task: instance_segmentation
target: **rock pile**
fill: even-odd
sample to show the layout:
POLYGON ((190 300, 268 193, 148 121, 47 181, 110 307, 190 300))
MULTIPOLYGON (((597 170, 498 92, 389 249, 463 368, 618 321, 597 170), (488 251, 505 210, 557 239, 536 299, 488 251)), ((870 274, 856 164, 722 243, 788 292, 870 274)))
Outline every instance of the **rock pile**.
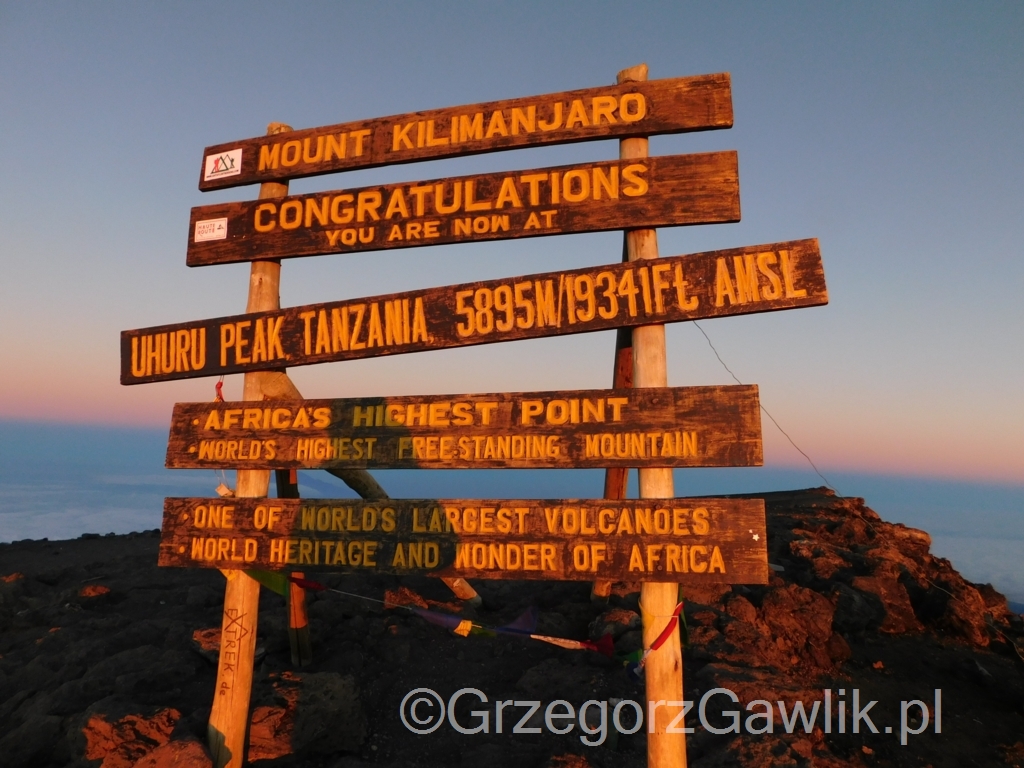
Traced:
MULTIPOLYGON (((968 583, 945 561, 930 554, 927 533, 884 522, 859 499, 838 498, 823 488, 767 495, 770 585, 685 589, 685 699, 696 701, 716 686, 735 692, 743 719, 747 702, 764 701, 775 710, 772 733, 726 733, 731 719, 719 706, 703 725, 693 708, 686 720, 690 766, 1010 766, 1024 761, 1024 624, 992 587, 968 583), (821 713, 811 727, 785 727, 777 710, 824 703, 827 689, 832 707, 877 699, 869 714, 880 733, 838 731, 836 714, 828 733, 821 713), (942 689, 942 733, 929 727, 903 745, 883 728, 900 723, 900 701, 922 700, 934 720, 934 689, 942 689)), ((611 734, 599 747, 584 746, 578 729, 561 737, 544 729, 535 734, 495 733, 494 700, 506 700, 643 700, 643 688, 621 664, 595 653, 570 651, 514 637, 458 637, 395 605, 402 603, 456 610, 442 584, 429 579, 313 574, 328 585, 373 598, 402 595, 387 607, 326 592, 308 598, 315 664, 302 670, 291 669, 284 602, 271 592, 262 596, 248 760, 266 766, 537 766, 643 766, 645 736, 611 734), (446 698, 462 687, 478 688, 490 698, 491 732, 465 736, 446 726, 424 737, 403 728, 397 707, 408 690, 429 687, 446 698)), ((150 533, 55 542, 29 541, 0 545, 0 763, 11 768, 57 766, 120 768, 210 766, 204 743, 214 681, 223 579, 217 571, 155 568, 158 535, 150 533)), ((587 583, 476 582, 485 604, 464 614, 486 625, 506 624, 531 605, 540 608, 539 633, 570 638, 612 636, 621 655, 641 646, 638 584, 617 584, 608 605, 592 605, 587 583)), ((525 725, 541 725, 542 712, 525 725)))

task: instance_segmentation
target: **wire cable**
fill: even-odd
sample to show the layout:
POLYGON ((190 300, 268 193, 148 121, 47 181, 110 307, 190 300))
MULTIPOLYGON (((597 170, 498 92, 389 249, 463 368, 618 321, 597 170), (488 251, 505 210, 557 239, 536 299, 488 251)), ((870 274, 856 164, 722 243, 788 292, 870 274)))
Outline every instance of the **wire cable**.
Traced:
MULTIPOLYGON (((806 452, 801 449, 764 406, 762 402, 760 408, 776 427, 786 438, 789 442, 807 461, 815 472, 823 481, 827 487, 837 494, 840 498, 842 495, 828 479, 823 474, 818 468, 806 452)), ((695 320, 691 323, 699 330, 706 340, 719 362, 737 384, 743 384, 725 362, 720 355, 707 334, 703 329, 695 320)))

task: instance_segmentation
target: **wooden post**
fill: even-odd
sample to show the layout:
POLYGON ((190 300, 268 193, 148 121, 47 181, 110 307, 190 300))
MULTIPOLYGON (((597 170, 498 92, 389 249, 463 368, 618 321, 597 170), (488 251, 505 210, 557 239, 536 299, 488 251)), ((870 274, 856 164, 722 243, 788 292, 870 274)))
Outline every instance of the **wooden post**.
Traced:
MULTIPOLYGON (((648 729, 648 768, 686 768, 685 737, 680 727, 677 733, 667 733, 667 728, 679 712, 683 698, 682 658, 678 625, 666 643, 646 657, 645 668, 646 697, 649 702, 645 716, 654 718, 654 723, 644 722, 648 729), (659 702, 663 702, 662 706, 652 707, 659 702)), ((633 383, 635 387, 667 387, 665 331, 663 324, 637 327, 633 331, 633 383)), ((678 602, 678 585, 674 583, 646 582, 642 584, 641 603, 644 648, 648 649, 668 623, 678 602)), ((674 498, 673 474, 671 468, 638 469, 640 498, 674 498)), ((626 247, 629 261, 659 258, 655 229, 636 229, 626 231, 626 247)), ((620 143, 620 159, 628 159, 648 157, 648 138, 623 139, 620 143)), ((619 72, 617 83, 646 81, 648 69, 645 63, 619 72)))
MULTIPOLYGON (((629 388, 633 386, 633 345, 631 328, 619 328, 617 332, 613 376, 613 388, 629 388)), ((603 499, 626 499, 628 484, 628 468, 614 467, 606 469, 603 499)), ((593 583, 591 594, 591 601, 597 603, 607 602, 611 594, 612 582, 598 580, 593 583)), ((628 249, 624 233, 623 260, 628 260, 628 249)))
MULTIPOLYGON (((288 632, 292 664, 300 668, 312 664, 312 653, 305 590, 293 583, 289 583, 289 589, 286 600, 288 609, 289 621, 288 632)), ((278 498, 301 498, 297 478, 297 470, 275 470, 277 493, 278 498)), ((290 575, 299 578, 304 578, 304 573, 294 572, 290 575)))
MULTIPOLYGON (((227 578, 216 689, 208 727, 208 740, 215 768, 242 768, 245 757, 258 616, 259 583, 240 570, 224 571, 227 578)), ((251 268, 247 313, 280 309, 279 285, 280 279, 280 260, 253 261, 251 268)), ((237 474, 236 498, 266 497, 269 490, 270 470, 239 470, 237 474)), ((257 372, 244 375, 243 400, 264 400, 263 380, 274 375, 257 372)), ((285 197, 288 192, 288 184, 263 183, 259 195, 260 199, 285 197)), ((290 130, 289 126, 273 122, 268 127, 268 136, 290 130)))
POLYGON ((460 577, 443 577, 442 580, 456 596, 458 598, 474 607, 482 606, 482 599, 473 587, 464 579, 460 577))
MULTIPOLYGON (((312 663, 312 651, 305 595, 305 590, 294 583, 289 583, 288 603, 289 621, 289 635, 292 663, 300 668, 312 663)), ((304 578, 304 572, 292 572, 291 575, 297 578, 304 578)))

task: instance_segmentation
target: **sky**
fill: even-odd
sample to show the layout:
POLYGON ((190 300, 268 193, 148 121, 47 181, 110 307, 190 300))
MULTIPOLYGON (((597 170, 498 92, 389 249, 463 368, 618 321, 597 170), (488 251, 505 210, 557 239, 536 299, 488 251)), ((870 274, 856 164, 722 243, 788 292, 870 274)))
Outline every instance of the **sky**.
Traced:
MULTIPOLYGON (((763 406, 825 473, 871 473, 1024 486, 1023 348, 1024 239, 1024 6, 1019 3, 553 3, 17 3, 0 1, 0 433, 11 422, 166 428, 173 402, 213 399, 213 379, 122 387, 118 382, 118 333, 126 329, 239 313, 245 308, 248 265, 184 266, 190 207, 256 196, 255 186, 200 194, 197 184, 204 146, 260 135, 275 120, 299 128, 613 83, 619 69, 646 61, 652 78, 731 72, 736 126, 729 130, 651 138, 651 154, 738 150, 742 222, 659 230, 660 253, 669 255, 811 237, 819 238, 831 301, 824 307, 700 322, 722 360, 742 382, 759 384, 763 406)), ((597 388, 610 385, 614 334, 598 333, 299 368, 290 375, 307 398, 597 388)), ((286 260, 280 292, 284 307, 619 261, 621 234, 603 233, 286 260)), ((329 175, 292 182, 294 193, 615 158, 614 140, 329 175)), ((674 386, 734 383, 699 330, 687 322, 668 328, 669 383, 674 386)), ((765 463, 774 467, 806 467, 806 461, 766 418, 765 463)), ((240 375, 226 383, 227 397, 241 397, 240 375)))

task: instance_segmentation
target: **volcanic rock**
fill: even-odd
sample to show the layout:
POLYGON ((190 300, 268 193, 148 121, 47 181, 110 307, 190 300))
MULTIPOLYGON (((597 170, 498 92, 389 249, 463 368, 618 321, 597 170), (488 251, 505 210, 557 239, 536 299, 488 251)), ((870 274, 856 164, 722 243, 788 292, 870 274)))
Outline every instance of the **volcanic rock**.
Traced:
MULTIPOLYGON (((859 499, 838 497, 825 489, 766 494, 770 584, 684 587, 684 698, 696 702, 713 687, 729 688, 743 705, 762 699, 775 709, 774 731, 759 735, 710 732, 691 709, 687 750, 691 768, 714 766, 1006 766, 1022 763, 1024 723, 1024 622, 990 585, 969 584, 945 560, 931 555, 929 534, 882 520, 859 499), (822 710, 828 689, 834 714, 838 699, 878 700, 870 714, 880 733, 824 731, 821 714, 808 733, 797 723, 788 733, 778 717, 779 706, 791 714, 797 701, 822 710), (935 689, 942 689, 943 733, 929 728, 903 745, 882 727, 899 725, 900 702, 918 698, 934 709, 935 689)), ((400 604, 456 614, 451 594, 439 580, 316 572, 309 577, 367 600, 326 592, 308 596, 313 665, 292 669, 284 598, 262 590, 247 760, 258 766, 447 766, 451 765, 640 767, 646 764, 646 734, 610 735, 600 747, 583 746, 578 729, 561 737, 543 729, 543 708, 527 723, 541 734, 511 732, 525 710, 508 705, 501 734, 496 732, 495 701, 564 699, 578 707, 588 700, 643 699, 643 689, 620 661, 506 634, 457 635, 427 622, 400 604), (429 735, 414 735, 401 722, 398 704, 414 688, 431 688, 445 702, 459 689, 474 688, 488 699, 463 696, 456 716, 468 726, 478 721, 474 708, 490 712, 490 732, 468 736, 446 723, 429 735)), ((214 687, 224 579, 215 569, 157 569, 157 535, 141 535, 88 537, 66 542, 25 541, 0 545, 0 765, 16 767, 210 766, 204 743, 214 687)), ((615 584, 607 605, 593 606, 587 582, 474 582, 484 605, 457 613, 481 626, 502 627, 532 608, 540 618, 538 633, 579 640, 610 636, 621 655, 641 647, 638 583, 615 584)), ((708 723, 721 728, 729 717, 713 713, 708 723)))

